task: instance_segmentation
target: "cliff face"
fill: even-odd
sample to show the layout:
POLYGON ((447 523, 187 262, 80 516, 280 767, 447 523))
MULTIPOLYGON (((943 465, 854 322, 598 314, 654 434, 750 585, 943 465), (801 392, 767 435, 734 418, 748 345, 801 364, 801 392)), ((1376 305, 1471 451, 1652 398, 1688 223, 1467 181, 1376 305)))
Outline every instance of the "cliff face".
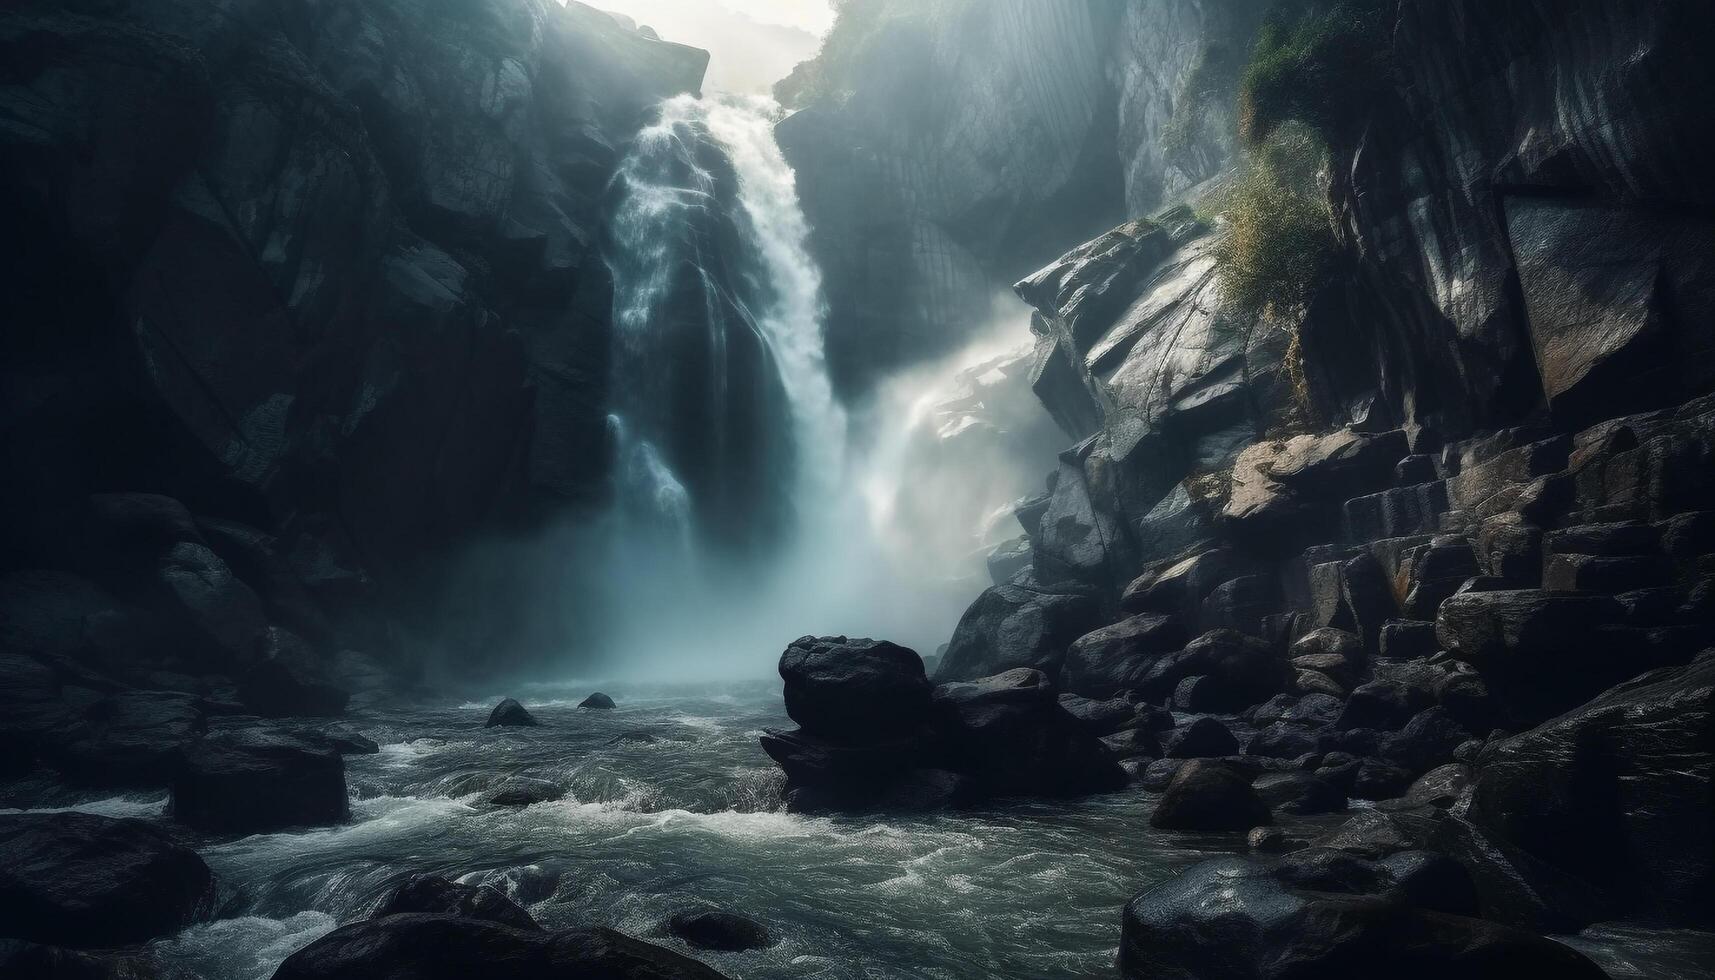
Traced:
POLYGON ((868 0, 846 6, 818 61, 806 64, 781 90, 803 107, 778 125, 777 136, 794 169, 829 295, 828 347, 837 382, 848 391, 862 390, 885 369, 954 347, 982 322, 992 294, 1052 255, 1103 230, 1122 214, 1140 215, 1225 168, 1232 151, 1230 116, 1237 68, 1263 4, 1161 0, 1125 5, 1096 0, 1066 3, 868 0))
MULTIPOLYGON (((8 566, 106 571, 72 548, 93 492, 144 491, 182 500, 195 514, 239 521, 271 562, 334 616, 383 601, 402 611, 433 601, 439 564, 480 529, 523 522, 603 492, 611 282, 600 253, 605 190, 626 143, 659 99, 699 87, 707 54, 644 37, 587 6, 532 0, 489 2, 87 2, 14 6, 0 17, 5 87, 0 89, 0 283, 14 310, 5 338, 5 540, 8 566)), ((237 557, 210 555, 223 569, 237 557)))

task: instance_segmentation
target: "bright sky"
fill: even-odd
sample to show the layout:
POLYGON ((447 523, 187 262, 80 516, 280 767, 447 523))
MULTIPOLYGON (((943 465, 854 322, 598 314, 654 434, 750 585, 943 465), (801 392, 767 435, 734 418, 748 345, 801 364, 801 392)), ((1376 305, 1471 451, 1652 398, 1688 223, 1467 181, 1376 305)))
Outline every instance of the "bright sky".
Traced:
POLYGON ((798 63, 815 55, 821 37, 833 24, 834 12, 831 0, 583 0, 593 7, 620 13, 654 29, 663 39, 692 45, 711 51, 711 62, 705 87, 709 90, 745 93, 764 93, 798 63))

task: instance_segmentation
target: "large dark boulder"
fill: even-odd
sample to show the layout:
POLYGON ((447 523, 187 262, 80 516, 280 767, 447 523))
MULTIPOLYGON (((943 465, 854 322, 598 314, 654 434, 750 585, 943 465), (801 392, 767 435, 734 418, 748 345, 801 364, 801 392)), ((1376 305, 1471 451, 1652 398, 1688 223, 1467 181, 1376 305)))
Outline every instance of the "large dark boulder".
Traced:
POLYGON ((1121 975, 1130 979, 1223 977, 1278 980, 1291 978, 1382 976, 1434 980, 1455 976, 1494 980, 1534 975, 1602 980, 1606 975, 1580 954, 1564 946, 1517 929, 1414 907, 1407 892, 1390 888, 1393 879, 1367 862, 1350 861, 1375 873, 1355 873, 1351 868, 1307 867, 1303 853, 1289 856, 1276 870, 1242 858, 1216 858, 1194 866, 1135 897, 1124 909, 1119 959, 1121 975))
POLYGON ((934 690, 934 728, 946 743, 951 769, 968 775, 982 791, 992 795, 1070 796, 1123 789, 1128 779, 1106 746, 1061 707, 1047 678, 1039 671, 1021 668, 975 682, 944 684, 934 690))
POLYGON ((1181 652, 1160 658, 1144 677, 1140 687, 1151 698, 1166 699, 1186 677, 1207 676, 1218 682, 1211 689, 1208 710, 1235 712, 1259 703, 1287 689, 1293 679, 1290 666, 1278 651, 1265 641, 1228 629, 1217 629, 1204 634, 1190 642, 1181 652))
POLYGON ((125 691, 98 699, 85 707, 73 725, 57 734, 42 750, 44 756, 74 781, 98 785, 157 786, 167 782, 180 752, 205 732, 207 725, 202 699, 188 694, 160 691, 125 691))
POLYGON ((1187 639, 1184 628, 1175 616, 1139 614, 1080 637, 1067 650, 1060 677, 1064 689, 1075 694, 1096 698, 1106 697, 1138 687, 1160 656, 1183 648, 1187 639))
POLYGON ((1081 594, 1054 594, 1015 584, 986 589, 961 617, 937 671, 937 681, 971 680, 1018 667, 1031 667, 1053 675, 1058 673, 1066 651, 1074 641, 1101 625, 1100 606, 1094 597, 1081 594))
POLYGON ((1450 655, 1477 668, 1507 709, 1523 722, 1539 721, 1582 702, 1640 670, 1637 654, 1638 638, 1620 629, 1625 620, 1625 608, 1610 597, 1529 590, 1462 592, 1444 601, 1437 616, 1437 636, 1450 655))
POLYGON ((1416 774, 1421 774, 1451 760, 1455 749, 1472 735, 1441 706, 1433 706, 1417 714, 1399 731, 1383 738, 1380 747, 1381 757, 1416 774))
POLYGON ((205 832, 229 834, 259 833, 300 826, 324 825, 343 821, 349 813, 343 758, 337 749, 324 740, 302 737, 284 729, 260 728, 226 732, 197 740, 184 750, 172 776, 169 811, 176 820, 205 832))
POLYGON ((884 739, 906 735, 918 729, 926 719, 930 689, 920 657, 912 650, 884 641, 838 637, 804 637, 791 643, 780 659, 779 672, 785 681, 784 696, 787 713, 808 734, 835 739, 884 739))
POLYGON ((764 948, 773 944, 774 940, 765 925, 746 916, 713 908, 687 909, 672 915, 665 924, 665 931, 696 948, 727 952, 764 948))
POLYGON ((419 913, 463 916, 528 930, 540 928, 530 913, 493 886, 464 884, 436 875, 421 874, 411 876, 384 897, 372 913, 372 917, 419 913))
POLYGON ((493 708, 484 727, 525 727, 536 726, 538 722, 530 712, 519 702, 512 698, 505 698, 493 708))
POLYGON ((1162 741, 1165 757, 1182 759, 1223 757, 1239 754, 1239 745, 1230 728, 1218 719, 1211 717, 1201 717, 1164 734, 1162 741))
POLYGON ((1164 830, 1245 832, 1253 827, 1273 823, 1269 807, 1252 787, 1250 780, 1232 766, 1218 760, 1188 760, 1177 769, 1162 794, 1150 819, 1151 826, 1164 830))
POLYGON ((1715 707, 1715 654, 1705 654, 1691 665, 1654 671, 1607 691, 1592 701, 1528 731, 1489 745, 1482 754, 1471 793, 1469 817, 1474 826, 1555 869, 1588 882, 1614 895, 1623 905, 1650 916, 1704 928, 1715 924, 1715 707))
MULTIPOLYGON (((924 741, 915 734, 894 739, 848 741, 829 739, 800 730, 765 729, 759 739, 763 750, 786 774, 788 803, 797 790, 812 791, 801 798, 798 810, 864 808, 877 805, 890 788, 924 765, 939 761, 934 757, 926 758, 924 741)), ((936 801, 936 808, 948 801, 936 801)))
POLYGON ((1433 701, 1433 694, 1418 687, 1400 681, 1376 680, 1359 686, 1352 692, 1335 725, 1341 730, 1368 729, 1391 731, 1404 726, 1417 712, 1429 706, 1433 701))
POLYGON ((73 947, 104 947, 140 943, 176 930, 211 913, 215 897, 213 875, 200 857, 159 829, 134 818, 122 820, 75 812, 0 815, 0 922, 0 934, 36 942, 73 947))
POLYGON ((722 980, 719 973, 693 959, 608 929, 577 929, 554 932, 520 928, 460 915, 402 914, 369 919, 339 928, 288 957, 274 974, 274 980, 374 980, 377 976, 434 980, 481 976, 504 976, 521 980, 557 980, 568 977, 599 977, 614 980, 722 980))
POLYGON ((1253 787, 1270 810, 1279 813, 1306 815, 1344 812, 1347 808, 1347 796, 1337 784, 1310 773, 1294 772, 1264 774, 1255 780, 1253 787))

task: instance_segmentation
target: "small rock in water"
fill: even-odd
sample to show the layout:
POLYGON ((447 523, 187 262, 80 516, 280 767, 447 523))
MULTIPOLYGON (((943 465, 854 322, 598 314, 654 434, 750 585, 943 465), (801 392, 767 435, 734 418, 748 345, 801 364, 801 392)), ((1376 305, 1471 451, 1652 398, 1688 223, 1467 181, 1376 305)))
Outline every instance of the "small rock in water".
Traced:
POLYGON ((499 786, 479 796, 474 802, 480 805, 514 806, 519 807, 561 799, 566 794, 562 788, 546 780, 526 777, 513 777, 507 779, 499 786))
POLYGON ((493 886, 464 884, 434 875, 420 874, 413 876, 400 885, 379 904, 372 916, 377 917, 399 914, 448 914, 486 920, 522 929, 535 930, 540 928, 529 912, 493 886))
POLYGON ((1259 826, 1251 830, 1247 836, 1247 846, 1253 853, 1272 854, 1286 853, 1294 849, 1294 843, 1282 829, 1271 826, 1259 826))
POLYGON ((516 699, 506 698, 496 705, 489 717, 485 727, 537 726, 538 722, 516 699))
POLYGON ((763 924, 745 916, 715 909, 704 908, 682 911, 672 916, 665 925, 665 931, 696 948, 720 951, 738 951, 767 947, 774 943, 769 931, 763 924))
POLYGON ((581 702, 577 707, 595 709, 612 709, 616 707, 615 703, 611 697, 602 692, 595 692, 581 702))

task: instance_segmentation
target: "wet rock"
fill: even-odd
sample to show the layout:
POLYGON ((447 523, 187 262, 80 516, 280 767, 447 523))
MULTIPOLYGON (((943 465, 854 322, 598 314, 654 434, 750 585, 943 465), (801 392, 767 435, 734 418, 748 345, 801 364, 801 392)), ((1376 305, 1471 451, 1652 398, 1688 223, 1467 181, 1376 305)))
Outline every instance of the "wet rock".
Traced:
POLYGON ((1384 737, 1380 747, 1381 755, 1387 760, 1415 773, 1423 773, 1451 759, 1454 749, 1471 737, 1469 732, 1455 720, 1441 706, 1432 706, 1417 714, 1398 732, 1384 737))
POLYGON ((1108 735, 1130 726, 1138 719, 1138 705, 1124 698, 1097 700, 1063 692, 1057 699, 1062 709, 1090 731, 1099 736, 1108 735))
POLYGON ((1456 592, 1463 583, 1481 572, 1473 548, 1469 542, 1455 537, 1452 541, 1439 539, 1414 553, 1409 561, 1408 590, 1402 609, 1407 618, 1413 620, 1433 620, 1441 603, 1456 592))
POLYGON ((239 698, 253 711, 266 717, 309 716, 329 717, 343 714, 350 699, 350 693, 335 684, 326 665, 304 640, 278 627, 267 627, 258 635, 256 652, 246 661, 239 683, 239 698))
POLYGON ((1430 770, 1416 780, 1405 794, 1405 802, 1412 805, 1449 808, 1458 800, 1472 782, 1472 770, 1469 765, 1457 762, 1450 762, 1430 770))
POLYGON ((1518 513, 1510 511, 1485 520, 1478 528, 1474 544, 1479 563, 1486 574, 1513 583, 1515 587, 1533 587, 1540 584, 1543 548, 1543 533, 1540 528, 1530 524, 1518 513))
POLYGON ((1336 727, 1344 731, 1361 728, 1391 731, 1403 727, 1416 713, 1433 703, 1433 695, 1419 687, 1396 681, 1376 680, 1362 685, 1353 691, 1336 723, 1336 727))
POLYGON ((1128 585, 1121 597, 1121 607, 1129 611, 1189 617, 1201 609, 1206 598, 1221 583, 1232 580, 1236 571, 1243 570, 1243 562, 1229 549, 1214 549, 1196 554, 1140 576, 1128 585))
POLYGON ((499 890, 489 885, 469 885, 435 875, 419 874, 409 878, 384 897, 372 913, 373 918, 402 914, 431 914, 460 916, 487 921, 526 930, 536 930, 540 928, 530 913, 499 890))
POLYGON ((931 688, 916 652, 882 640, 804 637, 793 642, 782 655, 778 669, 785 682, 784 694, 787 713, 809 734, 836 739, 885 739, 915 732, 926 720, 931 688))
POLYGON ((507 698, 499 702, 491 712, 485 727, 523 727, 534 726, 538 724, 534 716, 515 699, 507 698))
POLYGON ((1218 719, 1204 716, 1166 734, 1162 740, 1165 756, 1169 758, 1191 759, 1196 758, 1212 758, 1239 754, 1239 746, 1230 729, 1218 719))
POLYGON ((1328 741, 1298 725, 1287 722, 1277 722, 1259 730, 1245 746, 1245 754, 1280 759, 1294 759, 1309 754, 1325 751, 1328 741))
POLYGON ((1434 699, 1454 720, 1474 734, 1485 735, 1503 720, 1503 710, 1482 676, 1472 671, 1456 671, 1440 679, 1434 687, 1434 699))
POLYGON ((1347 808, 1347 797, 1345 792, 1335 784, 1311 773, 1275 773, 1259 776, 1252 785, 1258 795, 1275 813, 1307 815, 1344 812, 1347 808))
POLYGON ((1632 590, 1656 587, 1671 582, 1672 567, 1665 557, 1658 555, 1607 557, 1578 554, 1551 554, 1545 562, 1542 578, 1542 587, 1549 592, 1593 592, 1611 595, 1632 590))
POLYGON ((1129 781, 1105 746, 1060 707, 1047 678, 1039 671, 1021 668, 975 682, 944 684, 934 690, 934 727, 947 744, 952 769, 968 776, 981 791, 993 795, 1071 796, 1120 789, 1129 781))
POLYGON ((1410 769, 1375 758, 1366 758, 1360 763, 1352 785, 1351 794, 1356 798, 1370 800, 1386 800, 1402 796, 1414 782, 1414 774, 1410 769))
POLYGON ((1334 724, 1343 706, 1339 698, 1324 693, 1311 693, 1303 696, 1293 705, 1282 712, 1279 720, 1315 727, 1324 727, 1334 724))
POLYGON ((1011 584, 986 590, 964 614, 958 624, 936 677, 938 681, 965 680, 992 675, 1016 667, 1032 667, 1053 675, 1058 673, 1067 649, 1076 640, 1101 625, 1099 604, 1093 597, 1079 594, 1053 594, 1011 584))
MULTIPOLYGON (((1605 974, 1571 949, 1532 934, 1491 923, 1412 908, 1403 893, 1384 891, 1326 891, 1320 877, 1308 888, 1292 882, 1290 874, 1237 857, 1205 861, 1132 899, 1123 913, 1120 958, 1121 975, 1127 978, 1214 976, 1249 977, 1285 976, 1279 964, 1291 964, 1291 975, 1338 976, 1384 975, 1426 979, 1453 973, 1490 980, 1519 975, 1515 971, 1600 980, 1605 974)), ((1304 851, 1284 859, 1288 868, 1304 851)))
POLYGON ((1249 779, 1231 767, 1219 761, 1192 759, 1180 766, 1163 792, 1150 819, 1151 826, 1164 830, 1248 832, 1251 828, 1272 824, 1273 820, 1268 807, 1252 787, 1249 779))
POLYGON ((202 738, 185 748, 171 778, 169 811, 174 819, 202 831, 226 834, 258 833, 294 827, 323 825, 345 821, 349 808, 342 755, 324 742, 296 737, 279 729, 248 729, 202 738))
POLYGON ((1437 635, 1450 655, 1475 667, 1511 713, 1528 722, 1540 720, 1578 704, 1636 671, 1627 646, 1635 641, 1610 630, 1624 623, 1625 609, 1610 597, 1553 593, 1535 590, 1460 593, 1443 603, 1437 618, 1437 635))
POLYGON ((1063 687, 1070 692, 1088 697, 1107 697, 1140 686, 1144 677, 1162 655, 1183 649, 1187 639, 1184 628, 1175 616, 1139 614, 1080 637, 1067 650, 1060 676, 1063 687))
POLYGON ((1315 839, 1311 846, 1341 850, 1373 861, 1404 851, 1434 849, 1445 817, 1441 812, 1422 809, 1397 809, 1366 808, 1358 811, 1335 829, 1315 839))
MULTIPOLYGON (((481 794, 474 800, 474 804, 513 807, 521 807, 562 799, 565 794, 564 789, 547 780, 525 777, 509 777, 498 786, 481 794)), ((412 911, 437 911, 429 909, 420 909, 412 911)))
POLYGON ((612 698, 604 693, 595 692, 579 703, 578 707, 592 709, 614 709, 616 705, 612 698))
POLYGON ((85 951, 0 938, 0 975, 38 980, 190 980, 188 974, 164 965, 148 952, 119 952, 85 951))
POLYGON ((729 952, 766 948, 774 943, 767 927, 755 920, 742 915, 710 908, 684 910, 674 914, 665 924, 665 931, 699 949, 729 952))
POLYGON ((1470 822, 1499 842, 1508 843, 1547 865, 1599 887, 1639 912, 1701 928, 1715 920, 1715 810, 1709 791, 1715 773, 1715 657, 1707 653, 1688 666, 1661 669, 1631 680, 1532 730, 1491 744, 1484 750, 1471 793, 1470 822))
POLYGON ((107 947, 139 943, 174 931, 211 913, 215 896, 213 875, 198 854, 174 842, 168 834, 137 819, 119 820, 85 813, 0 815, 0 908, 6 909, 5 934, 35 942, 74 947, 107 947))
POLYGON ((1162 747, 1155 733, 1139 729, 1130 729, 1105 736, 1101 740, 1115 759, 1124 760, 1140 758, 1159 759, 1162 754, 1162 747))
POLYGON ((551 932, 520 928, 460 915, 402 914, 369 919, 343 926, 288 957, 274 974, 275 980, 357 980, 364 977, 393 976, 439 980, 488 974, 504 963, 506 975, 523 980, 542 980, 571 976, 610 977, 614 980, 720 980, 720 974, 696 960, 608 929, 577 929, 551 932))
POLYGON ((800 789, 813 789, 817 805, 832 808, 866 804, 890 784, 902 778, 922 762, 923 744, 916 734, 898 739, 851 742, 831 740, 799 730, 765 729, 760 741, 764 751, 787 773, 788 793, 800 789))
POLYGON ((1458 862, 1441 853, 1425 850, 1407 850, 1390 855, 1376 862, 1378 868, 1391 879, 1394 885, 1403 891, 1412 906, 1426 910, 1461 916, 1479 916, 1481 912, 1475 887, 1469 875, 1458 862))
POLYGON ((1263 636, 1265 619, 1281 608, 1282 599, 1276 578, 1269 575, 1249 575, 1224 582, 1209 593, 1202 605, 1198 621, 1206 629, 1231 629, 1251 636, 1263 636))
POLYGON ((201 699, 176 692, 128 691, 95 700, 88 705, 70 728, 43 748, 43 754, 74 781, 98 785, 133 786, 159 786, 167 782, 179 753, 205 732, 207 724, 201 699))
POLYGON ((1165 790, 1179 770, 1188 761, 1180 759, 1159 759, 1150 762, 1139 769, 1134 779, 1140 787, 1150 792, 1161 792, 1165 790))
POLYGON ((1207 710, 1240 711, 1287 689, 1292 677, 1290 667, 1267 642, 1229 629, 1216 629, 1191 641, 1181 652, 1161 658, 1142 680, 1142 691, 1151 698, 1166 698, 1186 677, 1203 676, 1211 678, 1207 710))
POLYGON ((1399 618, 1400 610, 1385 568, 1375 556, 1366 550, 1340 565, 1340 581, 1343 600, 1352 618, 1354 630, 1362 639, 1366 650, 1375 651, 1379 649, 1380 632, 1386 622, 1399 618))
POLYGON ((1247 848, 1250 852, 1260 854, 1279 854, 1286 853, 1294 849, 1296 843, 1280 828, 1272 826, 1263 826, 1252 829, 1247 836, 1247 848))

